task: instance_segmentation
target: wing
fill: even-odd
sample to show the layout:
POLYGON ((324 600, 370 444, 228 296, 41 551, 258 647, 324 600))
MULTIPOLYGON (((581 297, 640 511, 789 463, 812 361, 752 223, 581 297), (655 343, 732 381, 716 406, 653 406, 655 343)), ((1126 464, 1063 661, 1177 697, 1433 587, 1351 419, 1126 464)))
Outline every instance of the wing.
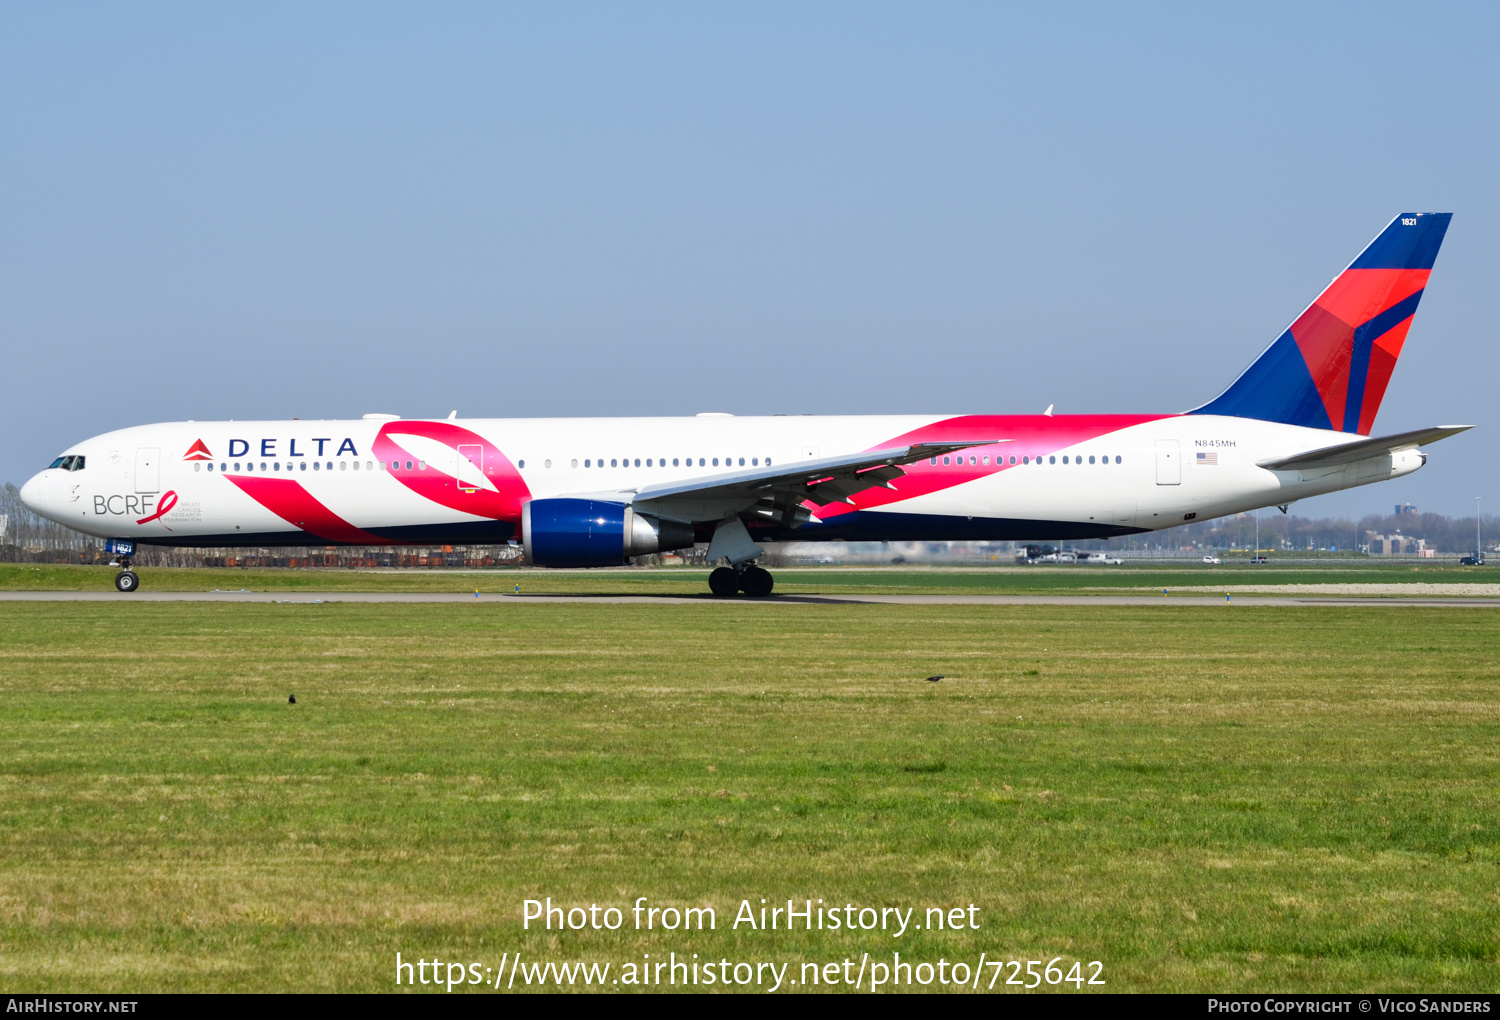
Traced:
POLYGON ((1258 461, 1257 466, 1273 470, 1293 470, 1336 466, 1400 450, 1413 448, 1440 440, 1467 430, 1473 426, 1441 426, 1381 437, 1371 438, 1309 451, 1286 457, 1258 461))
POLYGON ((819 506, 835 502, 853 503, 853 496, 874 487, 894 488, 893 481, 905 475, 902 466, 963 449, 1009 440, 979 440, 920 444, 870 451, 838 457, 803 460, 746 471, 715 475, 688 481, 647 485, 637 491, 631 504, 636 511, 684 521, 715 521, 752 510, 761 516, 794 528, 807 521, 811 513, 802 505, 809 501, 819 506))

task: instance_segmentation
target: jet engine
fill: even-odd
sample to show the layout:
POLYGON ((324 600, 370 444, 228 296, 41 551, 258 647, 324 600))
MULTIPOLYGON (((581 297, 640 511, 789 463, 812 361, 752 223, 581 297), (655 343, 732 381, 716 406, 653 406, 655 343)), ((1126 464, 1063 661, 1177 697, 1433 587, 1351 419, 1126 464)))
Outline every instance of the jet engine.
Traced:
POLYGON ((626 503, 578 498, 553 498, 528 501, 522 508, 522 534, 525 564, 549 567, 587 567, 623 565, 629 557, 689 547, 695 542, 693 525, 637 513, 626 503))

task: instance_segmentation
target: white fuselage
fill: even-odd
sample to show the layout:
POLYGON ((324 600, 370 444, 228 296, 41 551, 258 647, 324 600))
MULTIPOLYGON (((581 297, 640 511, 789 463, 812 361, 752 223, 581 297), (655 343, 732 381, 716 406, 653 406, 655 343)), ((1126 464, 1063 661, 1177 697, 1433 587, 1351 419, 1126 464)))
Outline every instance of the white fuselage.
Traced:
POLYGON ((81 470, 45 469, 25 485, 22 498, 35 512, 90 535, 172 545, 294 544, 510 540, 516 537, 520 506, 528 500, 575 495, 629 502, 642 486, 724 475, 762 465, 838 456, 930 436, 984 443, 955 456, 907 465, 905 478, 846 503, 816 507, 796 538, 1078 538, 1154 530, 1303 498, 1410 473, 1426 460, 1416 449, 1387 453, 1333 469, 1274 471, 1256 466, 1261 461, 1358 440, 1360 436, 1241 418, 1206 415, 1130 416, 731 416, 669 418, 264 421, 163 423, 107 432, 69 448, 64 456, 84 458, 81 470))

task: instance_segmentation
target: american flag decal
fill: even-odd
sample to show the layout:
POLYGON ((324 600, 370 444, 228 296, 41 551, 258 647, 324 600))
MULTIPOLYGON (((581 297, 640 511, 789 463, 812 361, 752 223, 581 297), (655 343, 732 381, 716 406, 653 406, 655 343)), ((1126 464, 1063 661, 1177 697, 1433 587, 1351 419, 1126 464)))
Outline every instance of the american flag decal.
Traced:
POLYGON ((1196 455, 1196 462, 1200 465, 1218 465, 1218 456, 1217 451, 1209 452, 1199 451, 1196 455))

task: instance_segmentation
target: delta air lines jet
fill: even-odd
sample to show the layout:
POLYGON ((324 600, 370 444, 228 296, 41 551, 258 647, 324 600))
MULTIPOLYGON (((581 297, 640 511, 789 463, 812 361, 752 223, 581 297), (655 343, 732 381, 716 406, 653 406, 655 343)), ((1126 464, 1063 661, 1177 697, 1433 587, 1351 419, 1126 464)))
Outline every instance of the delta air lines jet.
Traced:
POLYGON ((28 508, 54 521, 104 539, 121 555, 120 591, 139 587, 129 562, 135 543, 181 546, 378 545, 519 543, 527 564, 562 567, 606 566, 707 541, 715 595, 769 595, 773 577, 755 563, 763 542, 782 540, 1006 540, 1103 538, 1163 529, 1410 474, 1427 461, 1421 447, 1467 428, 1440 426, 1371 439, 1373 424, 1452 214, 1399 215, 1223 393, 1192 411, 1161 414, 829 416, 547 419, 416 419, 371 413, 360 420, 165 423, 117 430, 77 443, 25 484, 21 496, 28 508))

